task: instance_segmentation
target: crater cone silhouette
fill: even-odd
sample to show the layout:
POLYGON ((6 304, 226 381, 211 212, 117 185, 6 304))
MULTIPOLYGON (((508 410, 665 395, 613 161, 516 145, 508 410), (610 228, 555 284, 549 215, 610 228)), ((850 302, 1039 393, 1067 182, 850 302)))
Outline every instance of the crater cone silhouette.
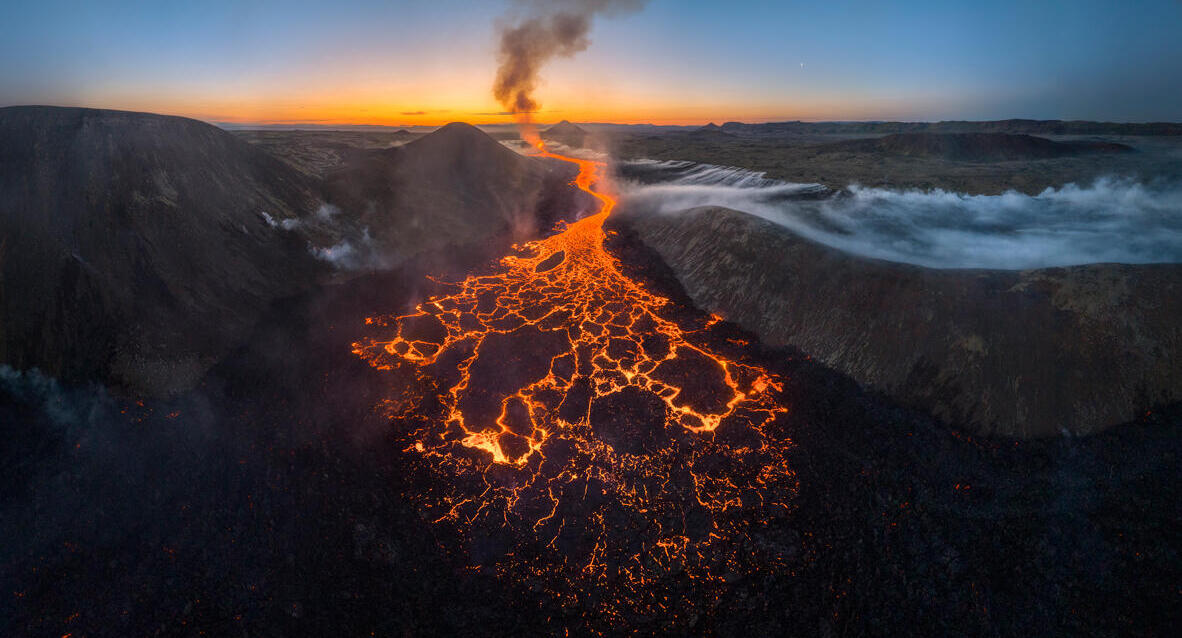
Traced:
POLYGON ((546 140, 558 142, 573 148, 580 148, 586 146, 589 135, 586 130, 566 120, 564 120, 540 133, 541 137, 546 140))
POLYGON ((568 166, 527 157, 508 149, 482 131, 467 123, 452 123, 403 146, 357 154, 344 168, 326 177, 325 192, 327 200, 355 216, 397 262, 422 252, 449 246, 487 244, 508 237, 517 240, 528 238, 552 224, 560 214, 568 213, 556 199, 572 192, 567 186, 574 173, 568 166))

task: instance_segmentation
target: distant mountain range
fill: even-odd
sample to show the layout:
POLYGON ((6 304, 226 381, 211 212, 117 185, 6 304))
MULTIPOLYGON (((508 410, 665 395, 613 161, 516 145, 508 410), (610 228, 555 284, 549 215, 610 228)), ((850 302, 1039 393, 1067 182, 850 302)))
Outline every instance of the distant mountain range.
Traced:
POLYGON ((889 122, 811 122, 793 121, 752 124, 737 122, 728 122, 719 127, 711 124, 699 130, 717 129, 728 133, 746 135, 842 134, 953 133, 999 133, 1045 135, 1182 135, 1182 123, 1161 122, 1151 123, 1134 123, 1046 120, 1010 119, 993 121, 889 122))
MULTIPOLYGON (((876 121, 790 121, 759 123, 727 122, 721 126, 713 123, 702 126, 687 125, 627 124, 604 122, 583 122, 573 123, 563 120, 554 126, 564 123, 575 125, 588 132, 609 133, 649 133, 703 131, 747 135, 842 134, 848 135, 910 133, 1002 133, 1044 135, 1182 135, 1182 122, 1155 122, 1147 123, 1014 119, 987 121, 948 121, 926 122, 876 121)), ((416 125, 363 125, 307 123, 260 124, 225 122, 212 123, 227 130, 320 130, 343 131, 392 131, 402 129, 417 133, 430 132, 440 127, 416 125)), ((516 131, 518 125, 510 123, 475 125, 489 134, 516 131)))
POLYGON ((1073 156, 1089 153, 1123 153, 1134 152, 1133 147, 1115 142, 1082 140, 1056 141, 1024 134, 996 133, 898 133, 874 138, 845 140, 824 146, 821 150, 830 152, 881 153, 918 157, 935 157, 956 161, 999 161, 1023 159, 1044 159, 1073 156))

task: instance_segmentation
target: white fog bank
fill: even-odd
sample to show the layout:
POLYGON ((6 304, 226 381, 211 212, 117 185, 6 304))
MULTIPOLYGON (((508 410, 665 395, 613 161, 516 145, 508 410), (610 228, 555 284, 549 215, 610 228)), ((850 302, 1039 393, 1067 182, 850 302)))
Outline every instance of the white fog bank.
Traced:
POLYGON ((763 174, 729 167, 643 160, 620 165, 626 182, 620 187, 627 207, 667 214, 699 206, 723 206, 759 216, 826 245, 860 255, 938 268, 987 268, 1020 269, 1108 262, 1129 263, 1182 262, 1182 182, 1145 184, 1131 179, 1106 178, 1086 186, 1071 184, 1031 196, 1012 191, 999 195, 970 195, 945 191, 891 190, 853 185, 836 195, 816 184, 796 184, 767 179, 763 174))

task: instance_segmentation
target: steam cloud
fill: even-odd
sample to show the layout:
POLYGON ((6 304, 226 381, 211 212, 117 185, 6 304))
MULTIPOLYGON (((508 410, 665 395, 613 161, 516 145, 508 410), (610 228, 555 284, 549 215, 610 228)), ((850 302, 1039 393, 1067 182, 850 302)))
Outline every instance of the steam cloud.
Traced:
POLYGON ((678 162, 639 161, 626 163, 619 170, 633 182, 625 187, 622 207, 670 214, 697 206, 724 206, 767 219, 805 237, 854 254, 931 267, 1022 269, 1110 262, 1121 263, 1182 262, 1182 184, 1175 182, 1142 183, 1129 179, 1103 178, 1086 187, 1072 184, 1046 190, 1033 196, 1011 191, 996 196, 974 195, 944 191, 893 190, 855 186, 834 194, 820 185, 787 183, 742 169, 678 162))
POLYGON ((332 265, 341 270, 384 270, 393 266, 393 259, 382 251, 380 246, 371 236, 367 227, 362 227, 359 235, 351 238, 345 238, 333 245, 326 247, 310 245, 309 248, 313 256, 332 265))
POLYGON ((597 15, 611 16, 637 11, 642 8, 647 0, 568 0, 550 1, 534 0, 520 2, 526 7, 527 16, 513 25, 501 28, 499 54, 500 63, 493 89, 495 98, 510 112, 516 114, 527 114, 537 111, 538 103, 533 95, 541 68, 554 57, 570 57, 586 49, 591 44, 588 36, 592 20, 597 15))

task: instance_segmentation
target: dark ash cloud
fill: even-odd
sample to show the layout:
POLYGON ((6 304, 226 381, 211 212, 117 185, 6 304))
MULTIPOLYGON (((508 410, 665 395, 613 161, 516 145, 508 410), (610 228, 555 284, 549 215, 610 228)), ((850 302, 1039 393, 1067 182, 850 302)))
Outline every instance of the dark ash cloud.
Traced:
POLYGON ((532 113, 538 110, 539 105, 533 94, 538 82, 540 70, 550 60, 557 57, 570 57, 586 49, 590 45, 589 32, 593 18, 599 15, 610 16, 639 11, 647 0, 565 0, 554 2, 524 1, 526 16, 511 25, 501 28, 499 54, 500 63, 493 89, 494 96, 512 114, 532 113))

